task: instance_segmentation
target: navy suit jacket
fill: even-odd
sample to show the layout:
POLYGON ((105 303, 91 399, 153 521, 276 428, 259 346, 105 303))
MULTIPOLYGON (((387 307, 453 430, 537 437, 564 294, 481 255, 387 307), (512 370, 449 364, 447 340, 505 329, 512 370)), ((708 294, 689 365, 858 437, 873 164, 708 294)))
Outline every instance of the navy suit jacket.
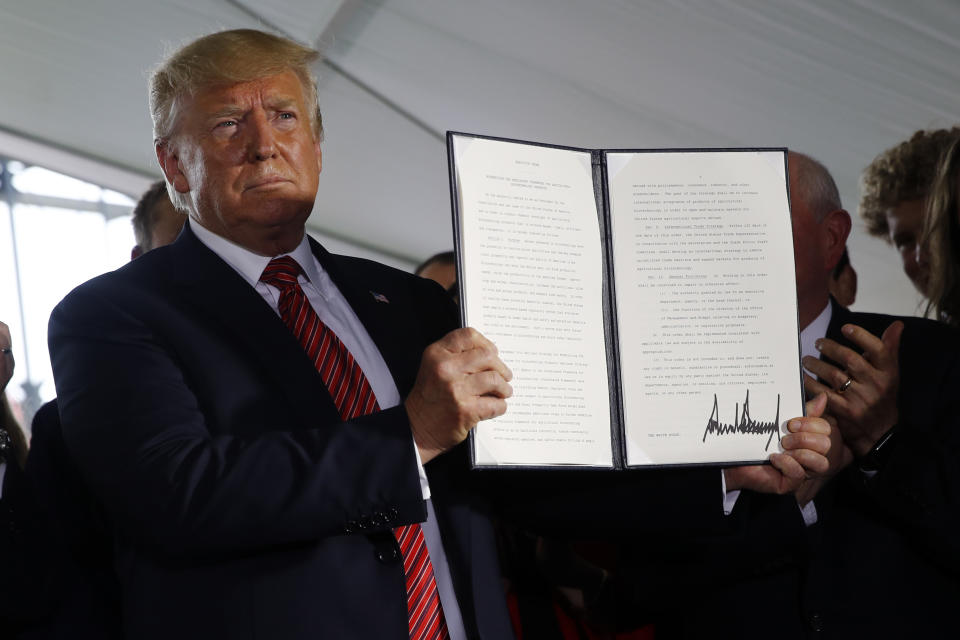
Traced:
MULTIPOLYGON (((237 638, 407 637, 404 575, 391 528, 426 518, 408 422, 402 406, 343 423, 325 386, 294 337, 252 288, 187 228, 176 242, 77 288, 52 313, 50 344, 66 444, 87 482, 115 521, 126 635, 137 638, 237 638)), ((331 255, 314 243, 314 253, 352 306, 380 350, 403 398, 412 386, 423 349, 456 325, 455 310, 436 284, 365 260, 331 255)), ((437 495, 438 517, 468 628, 486 638, 510 636, 501 592, 471 588, 479 579, 471 569, 497 567, 488 521, 474 517, 469 504, 448 505, 437 495)))
MULTIPOLYGON (((343 423, 321 379, 294 337, 246 281, 197 239, 187 225, 177 241, 78 287, 53 311, 49 339, 65 443, 82 476, 112 521, 126 635, 139 640, 225 637, 282 639, 349 638, 408 638, 404 575, 392 527, 426 519, 407 415, 401 406, 343 423)), ((596 533, 607 524, 619 531, 724 527, 718 469, 693 469, 615 474, 545 474, 527 479, 525 495, 513 475, 470 473, 465 445, 426 464, 439 526, 467 633, 473 638, 511 638, 488 506, 493 499, 514 518, 555 531, 596 533)), ((403 398, 413 386, 423 348, 458 325, 456 310, 437 284, 366 260, 334 255, 312 242, 312 249, 379 347, 403 398)))

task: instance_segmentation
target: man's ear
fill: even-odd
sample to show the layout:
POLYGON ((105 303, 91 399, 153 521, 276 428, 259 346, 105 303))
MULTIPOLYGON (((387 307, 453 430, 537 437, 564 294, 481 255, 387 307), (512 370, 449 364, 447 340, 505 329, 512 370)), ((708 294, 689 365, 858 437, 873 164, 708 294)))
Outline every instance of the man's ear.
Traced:
POLYGON ((826 264, 824 265, 825 269, 832 270, 842 257, 852 226, 851 218, 847 210, 839 209, 827 215, 821 224, 823 236, 823 253, 826 264))
POLYGON ((172 148, 169 141, 156 143, 155 148, 158 161, 168 183, 173 185, 174 189, 180 193, 186 193, 190 191, 190 186, 180 164, 179 157, 172 148))
POLYGON ((315 152, 317 160, 318 166, 318 171, 322 173, 322 155, 321 144, 319 140, 315 140, 315 152))

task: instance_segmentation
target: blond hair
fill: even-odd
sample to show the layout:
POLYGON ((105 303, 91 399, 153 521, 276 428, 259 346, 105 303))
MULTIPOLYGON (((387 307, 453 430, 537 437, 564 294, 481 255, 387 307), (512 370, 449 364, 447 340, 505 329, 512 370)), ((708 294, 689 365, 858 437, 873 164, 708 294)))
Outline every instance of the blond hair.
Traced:
MULTIPOLYGON (((320 57, 319 52, 288 39, 253 29, 239 29, 219 32, 202 37, 173 52, 151 75, 149 83, 149 106, 153 123, 154 144, 165 145, 176 132, 180 106, 184 98, 192 96, 204 88, 247 82, 291 71, 297 76, 301 83, 310 113, 311 123, 315 138, 321 141, 323 132, 316 80, 308 67, 320 57)), ((179 210, 187 211, 187 199, 184 194, 179 194, 168 184, 170 199, 179 210)))
POLYGON ((937 169, 927 204, 924 226, 921 241, 929 256, 929 275, 927 313, 954 326, 960 326, 960 138, 948 146, 937 169))
POLYGON ((907 140, 882 152, 865 168, 861 177, 861 196, 859 212, 870 234, 891 241, 889 227, 886 216, 887 210, 901 203, 927 198, 932 187, 939 161, 945 150, 952 142, 960 137, 960 126, 949 129, 929 130, 918 130, 907 140))

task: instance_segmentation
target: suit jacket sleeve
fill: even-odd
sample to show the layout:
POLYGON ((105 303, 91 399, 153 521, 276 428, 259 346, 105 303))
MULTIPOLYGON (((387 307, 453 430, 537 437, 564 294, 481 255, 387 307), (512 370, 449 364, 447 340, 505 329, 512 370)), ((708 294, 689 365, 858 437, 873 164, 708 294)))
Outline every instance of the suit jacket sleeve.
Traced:
MULTIPOLYGON (((216 331, 202 331, 191 323, 198 311, 170 307, 170 299, 153 300, 143 281, 127 277, 124 269, 79 287, 54 310, 50 323, 50 347, 66 443, 81 472, 123 532, 168 555, 205 555, 243 551, 358 532, 367 533, 425 519, 425 513, 408 421, 403 405, 345 423, 326 412, 307 425, 286 405, 283 388, 216 331)), ((395 305, 429 310, 437 304, 432 292, 409 279, 402 293, 393 293, 395 305)), ((419 352, 441 329, 425 325, 420 333, 410 337, 409 349, 419 352)))
MULTIPOLYGON (((899 354, 900 376, 898 432, 884 467, 871 478, 856 468, 846 469, 837 480, 842 483, 841 491, 873 516, 890 522, 912 539, 917 550, 954 572, 960 572, 960 469, 960 337, 954 330, 939 323, 916 318, 907 320, 899 354)), ((850 320, 878 335, 896 318, 856 313, 850 320)), ((826 492, 824 500, 843 499, 826 492)))

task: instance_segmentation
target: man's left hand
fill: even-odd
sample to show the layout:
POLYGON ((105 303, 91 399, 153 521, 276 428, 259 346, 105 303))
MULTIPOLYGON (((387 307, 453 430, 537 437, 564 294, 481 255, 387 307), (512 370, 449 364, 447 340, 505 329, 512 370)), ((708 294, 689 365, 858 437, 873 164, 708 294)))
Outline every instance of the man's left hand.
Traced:
POLYGON ((817 347, 824 355, 844 367, 839 368, 819 359, 807 356, 803 360, 803 367, 833 387, 811 379, 805 380, 806 389, 813 393, 825 393, 829 399, 827 413, 835 417, 843 438, 856 456, 863 456, 871 449, 878 439, 898 422, 897 398, 899 386, 898 350, 904 325, 898 321, 890 325, 880 339, 857 325, 847 324, 842 327, 843 334, 864 351, 862 355, 829 339, 818 340, 817 347))

